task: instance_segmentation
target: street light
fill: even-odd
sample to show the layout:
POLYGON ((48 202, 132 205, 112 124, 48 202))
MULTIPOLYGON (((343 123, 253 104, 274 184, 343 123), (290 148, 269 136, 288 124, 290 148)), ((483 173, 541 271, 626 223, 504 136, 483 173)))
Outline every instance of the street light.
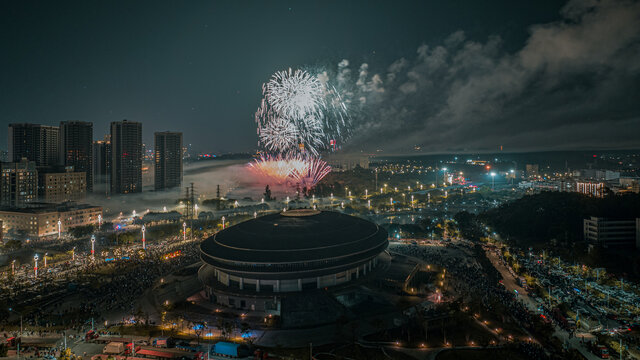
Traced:
POLYGON ((186 222, 183 222, 183 241, 186 241, 186 226, 187 226, 186 222))
POLYGON ((146 227, 143 223, 141 230, 142 230, 142 240, 143 250, 146 250, 146 227))
POLYGON ((226 219, 223 215, 221 219, 222 221, 222 227, 224 230, 225 226, 225 221, 226 219))
POLYGON ((495 180, 496 173, 495 172, 491 172, 490 174, 492 178, 492 190, 494 190, 495 180))
POLYGON ((77 247, 73 247, 72 250, 72 261, 75 261, 75 248, 77 247))
POLYGON ((92 235, 90 240, 91 242, 91 251, 92 259, 95 260, 95 242, 96 240, 95 235, 92 235))
POLYGON ((48 255, 47 251, 44 255, 44 268, 47 268, 47 255, 48 255))
POLYGON ((195 211, 195 216, 197 219, 198 215, 198 206, 196 203, 194 207, 195 211))
POLYGON ((57 222, 58 228, 58 239, 60 239, 61 235, 61 223, 62 225, 60 218, 57 222))
POLYGON ((102 215, 100 214, 99 213, 98 218, 99 230, 101 227, 102 219, 102 215))
POLYGON ((34 267, 35 279, 37 279, 38 269, 38 260, 39 258, 37 254, 35 254, 33 258, 34 260, 34 267))

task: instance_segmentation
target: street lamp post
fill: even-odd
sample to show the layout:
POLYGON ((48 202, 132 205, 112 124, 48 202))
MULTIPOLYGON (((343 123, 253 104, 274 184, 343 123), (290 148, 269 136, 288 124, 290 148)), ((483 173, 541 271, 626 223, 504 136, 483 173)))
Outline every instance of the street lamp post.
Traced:
POLYGON ((142 230, 142 242, 143 250, 146 250, 146 227, 143 223, 141 230, 142 230))
POLYGON ((91 251, 92 259, 95 260, 95 242, 96 240, 95 235, 92 235, 90 240, 91 242, 91 251))
POLYGON ((100 213, 98 216, 98 221, 99 229, 100 231, 102 220, 102 216, 100 213))
POLYGON ((37 254, 35 254, 33 258, 34 260, 34 269, 35 279, 37 279, 38 271, 38 260, 39 258, 37 254))
POLYGON ((47 268, 47 257, 48 253, 45 253, 44 256, 44 268, 47 268))
POLYGON ((197 219, 198 215, 198 206, 196 203, 194 207, 195 211, 195 216, 197 219))
POLYGON ((186 241, 186 222, 183 222, 183 241, 186 241))
POLYGON ((222 221, 222 227, 224 230, 225 226, 225 221, 226 219, 223 215, 221 219, 222 221))
POLYGON ((77 247, 73 247, 72 250, 72 261, 75 261, 75 248, 77 247))
POLYGON ((61 223, 62 225, 60 218, 57 222, 58 230, 58 239, 60 239, 61 235, 61 223))
POLYGON ((492 190, 494 190, 495 180, 496 173, 495 172, 491 172, 490 174, 492 178, 492 190))

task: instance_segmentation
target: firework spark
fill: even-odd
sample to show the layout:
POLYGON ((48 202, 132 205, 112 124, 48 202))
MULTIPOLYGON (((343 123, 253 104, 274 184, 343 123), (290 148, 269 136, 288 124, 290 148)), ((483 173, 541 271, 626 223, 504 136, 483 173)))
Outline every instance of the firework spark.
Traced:
POLYGON ((306 158, 300 155, 294 156, 264 156, 258 159, 254 159, 249 165, 249 169, 259 178, 268 183, 270 182, 278 184, 299 185, 310 187, 314 186, 332 170, 323 160, 315 158, 306 158))
POLYGON ((322 117, 322 110, 324 106, 324 97, 323 99, 324 88, 320 81, 314 76, 303 70, 297 70, 293 71, 290 69, 287 71, 281 71, 274 74, 271 79, 266 85, 265 95, 275 111, 290 119, 303 119, 310 114, 319 114, 318 118, 322 117))
POLYGON ((255 160, 249 164, 249 168, 258 178, 271 183, 312 187, 330 172, 331 168, 323 160, 319 159, 320 152, 331 145, 335 151, 337 141, 346 139, 349 135, 349 119, 345 103, 336 88, 328 84, 327 76, 314 76, 304 70, 288 70, 275 73, 269 81, 263 85, 263 98, 260 106, 255 114, 259 142, 270 154, 255 160))
POLYGON ((311 158, 305 161, 305 166, 302 170, 302 172, 300 172, 295 168, 291 175, 295 179, 295 183, 308 187, 312 187, 314 186, 331 171, 330 165, 329 167, 326 162, 320 159, 316 158, 311 158))
POLYGON ((270 121, 266 122, 264 126, 258 129, 260 142, 270 151, 281 153, 286 153, 290 148, 295 148, 299 141, 299 133, 297 128, 294 123, 283 118, 272 116, 270 121))

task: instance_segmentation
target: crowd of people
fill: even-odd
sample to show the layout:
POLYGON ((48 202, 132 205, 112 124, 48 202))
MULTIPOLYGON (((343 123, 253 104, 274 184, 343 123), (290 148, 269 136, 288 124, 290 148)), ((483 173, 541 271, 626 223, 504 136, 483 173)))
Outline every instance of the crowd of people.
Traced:
MULTIPOLYGON (((135 301, 160 277, 168 275, 185 266, 199 261, 199 253, 197 244, 191 241, 183 242, 177 239, 147 245, 146 251, 129 251, 126 257, 115 258, 107 263, 100 255, 94 258, 89 255, 82 257, 76 256, 77 262, 59 262, 48 267, 47 271, 40 270, 37 280, 32 278, 28 280, 17 278, 7 285, 10 291, 5 292, 6 301, 16 307, 20 305, 31 305, 33 310, 21 315, 24 326, 39 327, 58 327, 62 325, 66 328, 81 329, 90 326, 91 321, 104 321, 104 315, 110 312, 131 313, 135 311, 135 301), (180 255, 165 260, 166 253, 180 251, 180 255), (77 294, 81 294, 78 301, 73 300, 77 294)), ((55 245, 60 251, 73 246, 73 242, 55 245)))
POLYGON ((517 299, 517 295, 508 291, 500 284, 501 276, 486 256, 480 245, 460 244, 445 244, 441 247, 409 245, 402 244, 389 246, 391 251, 421 259, 427 263, 436 265, 445 268, 447 272, 449 288, 452 293, 468 302, 479 300, 487 312, 496 312, 508 314, 523 328, 529 327, 533 316, 524 305, 517 299), (461 251, 451 252, 451 247, 461 251), (473 256, 464 256, 470 252, 473 256))

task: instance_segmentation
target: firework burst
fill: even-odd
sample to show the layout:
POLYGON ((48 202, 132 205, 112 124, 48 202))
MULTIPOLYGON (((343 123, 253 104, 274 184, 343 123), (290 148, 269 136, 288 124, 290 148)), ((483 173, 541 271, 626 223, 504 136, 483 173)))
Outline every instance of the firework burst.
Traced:
POLYGON ((339 140, 345 140, 349 135, 349 119, 346 106, 340 94, 335 87, 329 85, 326 77, 314 76, 304 70, 288 70, 275 73, 267 83, 263 85, 263 98, 260 106, 255 114, 259 142, 270 154, 255 160, 248 166, 255 176, 269 182, 280 184, 300 185, 312 187, 332 170, 323 160, 319 159, 320 152, 335 144, 339 140))
POLYGON ((332 170, 323 160, 316 158, 306 158, 300 154, 295 156, 263 156, 258 159, 254 159, 249 165, 249 170, 257 177, 266 183, 270 183, 294 185, 300 185, 310 187, 314 186, 332 170))
POLYGON ((271 120, 265 123, 262 127, 258 128, 258 133, 260 141, 268 150, 279 153, 286 153, 290 148, 295 148, 299 141, 299 133, 297 128, 294 123, 285 119, 273 116, 271 120))
POLYGON ((317 114, 320 119, 322 116, 322 110, 324 107, 324 97, 323 99, 324 88, 318 78, 302 70, 297 70, 293 71, 290 69, 287 71, 281 71, 274 74, 271 79, 266 85, 265 91, 265 95, 271 105, 275 111, 290 119, 303 119, 310 114, 317 114))

